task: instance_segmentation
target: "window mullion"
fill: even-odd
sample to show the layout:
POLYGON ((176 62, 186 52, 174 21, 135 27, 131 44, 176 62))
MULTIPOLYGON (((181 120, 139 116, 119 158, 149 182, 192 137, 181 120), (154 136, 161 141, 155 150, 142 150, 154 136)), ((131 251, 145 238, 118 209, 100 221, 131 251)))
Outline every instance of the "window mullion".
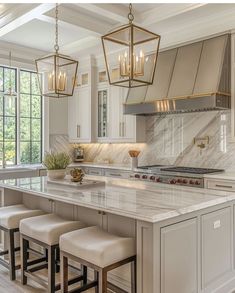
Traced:
POLYGON ((17 159, 17 164, 18 164, 22 163, 20 161, 20 71, 17 67, 17 78, 16 82, 17 94, 17 105, 16 109, 17 121, 17 134, 16 141, 17 159))

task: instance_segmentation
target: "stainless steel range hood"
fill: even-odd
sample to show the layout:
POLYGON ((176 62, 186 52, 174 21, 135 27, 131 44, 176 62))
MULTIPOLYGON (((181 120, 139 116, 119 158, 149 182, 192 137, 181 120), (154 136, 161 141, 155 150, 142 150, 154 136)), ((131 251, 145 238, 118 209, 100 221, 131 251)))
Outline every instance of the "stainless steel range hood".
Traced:
POLYGON ((153 85, 146 87, 130 89, 128 95, 126 103, 124 105, 124 113, 136 115, 152 115, 172 113, 180 113, 200 111, 221 110, 230 109, 231 91, 231 78, 230 59, 231 55, 230 46, 230 35, 226 34, 221 36, 162 52, 159 54, 155 77, 153 85))

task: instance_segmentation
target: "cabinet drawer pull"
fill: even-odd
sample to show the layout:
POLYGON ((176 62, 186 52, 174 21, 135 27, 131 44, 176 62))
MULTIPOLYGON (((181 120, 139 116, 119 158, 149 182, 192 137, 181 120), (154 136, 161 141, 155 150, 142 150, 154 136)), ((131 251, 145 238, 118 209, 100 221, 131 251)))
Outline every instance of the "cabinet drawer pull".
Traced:
POLYGON ((216 184, 215 186, 217 187, 224 188, 233 188, 233 186, 225 185, 216 184))
POLYGON ((99 175, 101 174, 97 171, 90 171, 89 173, 92 174, 99 175))
POLYGON ((119 124, 119 137, 123 136, 122 135, 121 127, 122 123, 120 121, 119 124))
POLYGON ((77 137, 80 138, 80 125, 77 125, 77 137))
POLYGON ((125 137, 125 122, 123 122, 122 125, 122 136, 125 137))
POLYGON ((119 176, 119 177, 123 175, 119 174, 110 173, 109 175, 112 176, 119 176))

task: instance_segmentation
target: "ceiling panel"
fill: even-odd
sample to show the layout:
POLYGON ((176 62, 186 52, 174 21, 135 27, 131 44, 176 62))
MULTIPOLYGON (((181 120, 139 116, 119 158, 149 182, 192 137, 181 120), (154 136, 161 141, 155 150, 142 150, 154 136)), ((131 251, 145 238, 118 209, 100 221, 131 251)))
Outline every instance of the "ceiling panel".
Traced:
MULTIPOLYGON (((18 44, 29 47, 34 48, 40 49, 46 51, 52 51, 54 46, 55 36, 55 25, 53 24, 34 19, 28 23, 23 25, 11 32, 2 37, 1 39, 10 42, 18 44)), ((65 29, 60 26, 59 29, 59 44, 61 47, 68 44, 83 38, 88 35, 81 31, 70 29, 65 29)))

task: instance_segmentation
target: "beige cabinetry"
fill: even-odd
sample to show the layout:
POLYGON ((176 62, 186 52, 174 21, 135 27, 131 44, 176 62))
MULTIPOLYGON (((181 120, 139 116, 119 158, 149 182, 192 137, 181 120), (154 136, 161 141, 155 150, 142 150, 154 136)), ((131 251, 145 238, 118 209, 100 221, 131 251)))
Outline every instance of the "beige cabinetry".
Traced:
POLYGON ((161 293, 197 293, 197 219, 195 218, 165 227, 161 229, 161 293))
POLYGON ((210 284, 214 282, 228 273, 232 271, 232 237, 231 228, 232 224, 231 219, 231 211, 230 207, 203 215, 201 219, 201 228, 202 226, 201 235, 201 243, 202 277, 202 289, 207 288, 210 284))

